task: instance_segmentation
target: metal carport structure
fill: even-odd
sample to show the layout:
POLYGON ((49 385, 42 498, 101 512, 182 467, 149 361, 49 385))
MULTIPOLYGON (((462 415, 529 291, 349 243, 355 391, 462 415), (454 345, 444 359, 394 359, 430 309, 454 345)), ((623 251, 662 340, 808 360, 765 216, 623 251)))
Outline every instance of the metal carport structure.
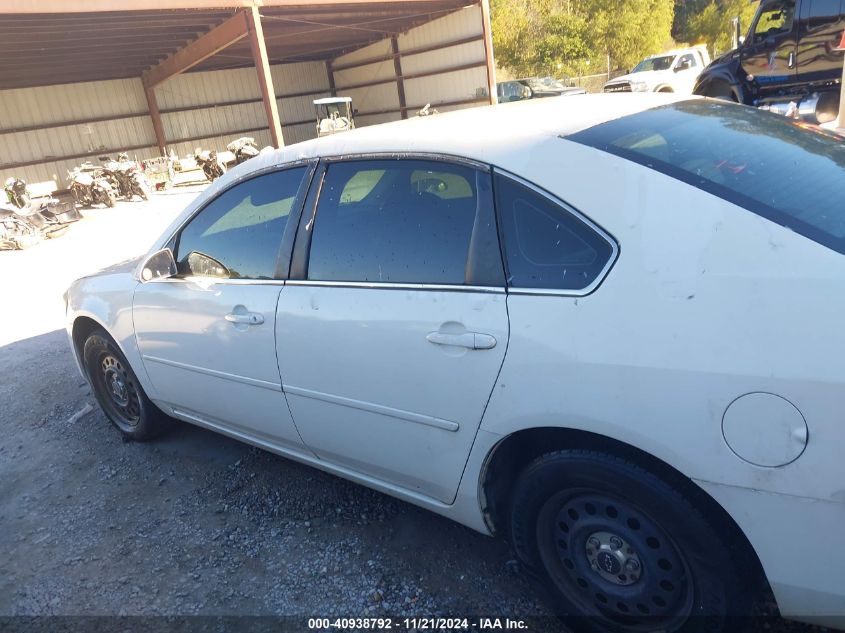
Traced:
POLYGON ((51 174, 59 181, 62 167, 99 153, 129 150, 146 156, 229 135, 255 133, 276 147, 284 144, 288 130, 293 140, 302 140, 312 119, 306 109, 313 97, 353 94, 363 124, 405 117, 429 101, 443 110, 496 101, 488 0, 405 0, 392 2, 372 0, 135 0, 117 3, 109 0, 4 0, 0 10, 0 176, 23 173, 35 181, 51 174), (227 124, 214 124, 215 116, 227 124))

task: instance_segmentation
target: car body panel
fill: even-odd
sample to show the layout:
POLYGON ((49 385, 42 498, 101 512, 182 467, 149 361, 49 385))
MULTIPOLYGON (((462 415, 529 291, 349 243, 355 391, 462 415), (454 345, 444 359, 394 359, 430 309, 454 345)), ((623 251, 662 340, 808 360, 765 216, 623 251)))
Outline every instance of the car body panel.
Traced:
POLYGON ((320 285, 309 282, 290 282, 280 297, 277 332, 279 365, 289 406, 306 445, 319 457, 427 495, 444 502, 452 502, 471 447, 505 354, 509 332, 504 292, 398 288, 361 287, 320 285), (494 348, 474 350, 429 342, 426 336, 442 332, 455 333, 477 332, 495 338, 494 348))
POLYGON ((845 409, 845 368, 837 351, 845 347, 845 333, 838 326, 838 312, 829 300, 845 287, 845 257, 730 203, 647 168, 588 147, 566 148, 570 167, 562 177, 551 158, 538 150, 521 172, 580 210, 590 209, 590 216, 622 245, 617 263, 598 290, 586 297, 520 295, 511 289, 508 298, 511 332, 508 354, 481 428, 502 435, 537 426, 568 426, 618 438, 663 460, 693 478, 830 500, 843 488, 833 477, 820 482, 817 468, 836 470, 839 460, 834 439, 841 436, 844 421, 831 412, 845 409), (803 457, 785 468, 763 469, 740 460, 725 444, 721 425, 723 412, 734 399, 752 391, 778 394, 795 404, 807 420, 811 440, 803 457), (815 324, 802 336, 784 336, 789 332, 801 332, 810 314, 815 324), (566 423, 552 418, 564 411, 572 416, 566 423), (611 179, 617 187, 599 187, 599 179, 611 179), (624 320, 617 314, 618 305, 625 305, 624 320), (531 392, 531 399, 508 395, 531 392))
MULTIPOLYGON (((524 178, 586 215, 619 243, 619 257, 602 285, 586 296, 514 290, 485 297, 480 313, 492 308, 492 318, 479 321, 470 291, 449 307, 436 291, 424 296, 401 288, 364 296, 357 290, 278 281, 278 364, 274 373, 285 388, 294 419, 309 420, 303 439, 319 447, 319 457, 282 438, 176 410, 176 416, 386 492, 488 533, 482 478, 493 450, 515 432, 547 426, 587 430, 634 446, 686 475, 727 510, 750 541, 770 579, 783 615, 836 624, 845 614, 845 588, 820 567, 841 568, 844 556, 833 540, 845 508, 841 455, 845 398, 844 334, 839 306, 845 282, 845 260, 842 255, 736 205, 639 164, 560 137, 602 122, 680 99, 669 95, 590 95, 570 100, 542 99, 367 128, 263 154, 224 175, 193 203, 149 252, 168 244, 174 231, 212 196, 248 175, 296 160, 392 152, 399 156, 442 154, 478 161, 524 178), (793 463, 775 468, 756 467, 733 452, 724 439, 721 420, 730 403, 748 393, 770 393, 786 399, 800 411, 809 430, 805 451, 793 463), (423 384, 448 356, 426 343, 424 329, 435 330, 449 319, 469 329, 498 328, 508 345, 501 371, 489 361, 482 369, 456 364, 430 385, 423 384), (405 447, 389 422, 420 429, 426 425, 397 418, 395 411, 455 422, 468 431, 458 446, 441 442, 449 430, 418 430, 405 447), (494 386, 491 397, 462 402, 459 372, 483 371, 494 386), (426 480, 423 461, 400 473, 401 458, 414 450, 430 457, 442 453, 448 472, 426 480), (343 426, 360 410, 351 400, 371 406, 361 420, 367 445, 339 460, 344 443, 356 440, 343 426), (791 565, 783 550, 790 535, 811 535, 820 526, 827 531, 816 544, 800 546, 807 559, 791 565), (394 351, 422 370, 408 373, 387 358, 394 351), (355 372, 356 361, 394 372, 355 372), (411 310, 400 319, 390 316, 405 302, 411 310), (766 525, 782 518, 782 524, 768 536, 766 525), (312 397, 314 391, 333 396, 334 402, 312 397), (361 330, 356 338, 345 326, 356 324, 361 330), (389 458, 377 456, 378 451, 395 451, 389 458), (379 390, 384 382, 398 391, 379 390)), ((92 317, 113 335, 152 399, 166 403, 146 374, 136 343, 130 306, 138 283, 130 272, 113 272, 75 282, 68 294, 68 318, 92 317)), ((248 368, 206 367, 273 383, 273 368, 263 359, 261 376, 248 368)), ((186 335, 202 329, 185 322, 186 335)), ((471 388, 483 393, 484 380, 471 388)))
POLYGON ((134 316, 138 348, 155 394, 154 401, 166 409, 213 421, 279 444, 302 449, 302 443, 286 405, 276 360, 275 337, 275 314, 282 283, 238 283, 196 278, 158 281, 139 285, 134 296, 134 316), (228 322, 225 316, 240 313, 262 314, 263 323, 254 325, 228 322))

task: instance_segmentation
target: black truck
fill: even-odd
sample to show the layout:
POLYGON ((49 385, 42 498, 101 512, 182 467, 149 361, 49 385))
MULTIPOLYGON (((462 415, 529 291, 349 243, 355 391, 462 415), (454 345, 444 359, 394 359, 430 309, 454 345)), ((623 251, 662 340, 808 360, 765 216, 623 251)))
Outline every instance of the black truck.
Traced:
POLYGON ((739 44, 735 49, 712 62, 699 77, 694 90, 694 94, 727 99, 769 109, 817 123, 833 121, 838 115, 843 64, 843 52, 839 49, 845 29, 845 0, 762 0, 746 38, 737 37, 739 44))

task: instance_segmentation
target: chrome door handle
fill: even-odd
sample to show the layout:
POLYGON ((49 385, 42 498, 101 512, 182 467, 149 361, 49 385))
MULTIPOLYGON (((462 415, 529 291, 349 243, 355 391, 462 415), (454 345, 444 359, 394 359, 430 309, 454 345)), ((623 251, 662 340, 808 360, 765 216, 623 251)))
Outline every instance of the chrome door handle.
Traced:
POLYGON ((794 51, 791 51, 788 56, 788 66, 789 68, 793 68, 795 67, 796 55, 794 51))
POLYGON ((460 334, 452 334, 435 331, 426 335, 426 340, 431 343, 438 345, 461 347, 474 350, 480 350, 491 349, 495 347, 497 343, 495 337, 487 334, 471 332, 467 332, 460 334))
POLYGON ((248 312, 246 313, 230 313, 225 316, 225 320, 231 323, 237 324, 256 325, 264 324, 264 317, 261 313, 248 312))

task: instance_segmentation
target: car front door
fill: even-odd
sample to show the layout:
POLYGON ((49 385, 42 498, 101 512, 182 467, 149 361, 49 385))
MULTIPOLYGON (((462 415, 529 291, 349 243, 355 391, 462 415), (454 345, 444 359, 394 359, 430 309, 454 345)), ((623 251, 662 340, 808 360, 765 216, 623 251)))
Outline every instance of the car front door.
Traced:
POLYGON ((484 167, 435 160, 375 159, 330 162, 315 180, 320 191, 318 204, 306 206, 298 236, 291 278, 280 297, 277 320, 278 359, 291 411, 304 442, 322 460, 448 504, 454 499, 462 473, 505 354, 509 334, 503 269, 497 235, 489 172, 484 167))
POLYGON ((759 9, 753 26, 750 32, 751 41, 746 43, 742 50, 742 66, 745 71, 762 90, 788 85, 796 79, 796 68, 797 21, 795 17, 795 0, 767 0, 759 9))
POLYGON ((134 295, 133 314, 137 341, 148 376, 154 388, 154 399, 176 414, 194 422, 290 448, 302 445, 284 398, 276 358, 274 328, 277 302, 284 283, 283 241, 287 230, 291 242, 311 167, 302 166, 257 176, 235 185, 212 200, 182 228, 172 241, 178 273, 175 277, 141 284, 134 295))

